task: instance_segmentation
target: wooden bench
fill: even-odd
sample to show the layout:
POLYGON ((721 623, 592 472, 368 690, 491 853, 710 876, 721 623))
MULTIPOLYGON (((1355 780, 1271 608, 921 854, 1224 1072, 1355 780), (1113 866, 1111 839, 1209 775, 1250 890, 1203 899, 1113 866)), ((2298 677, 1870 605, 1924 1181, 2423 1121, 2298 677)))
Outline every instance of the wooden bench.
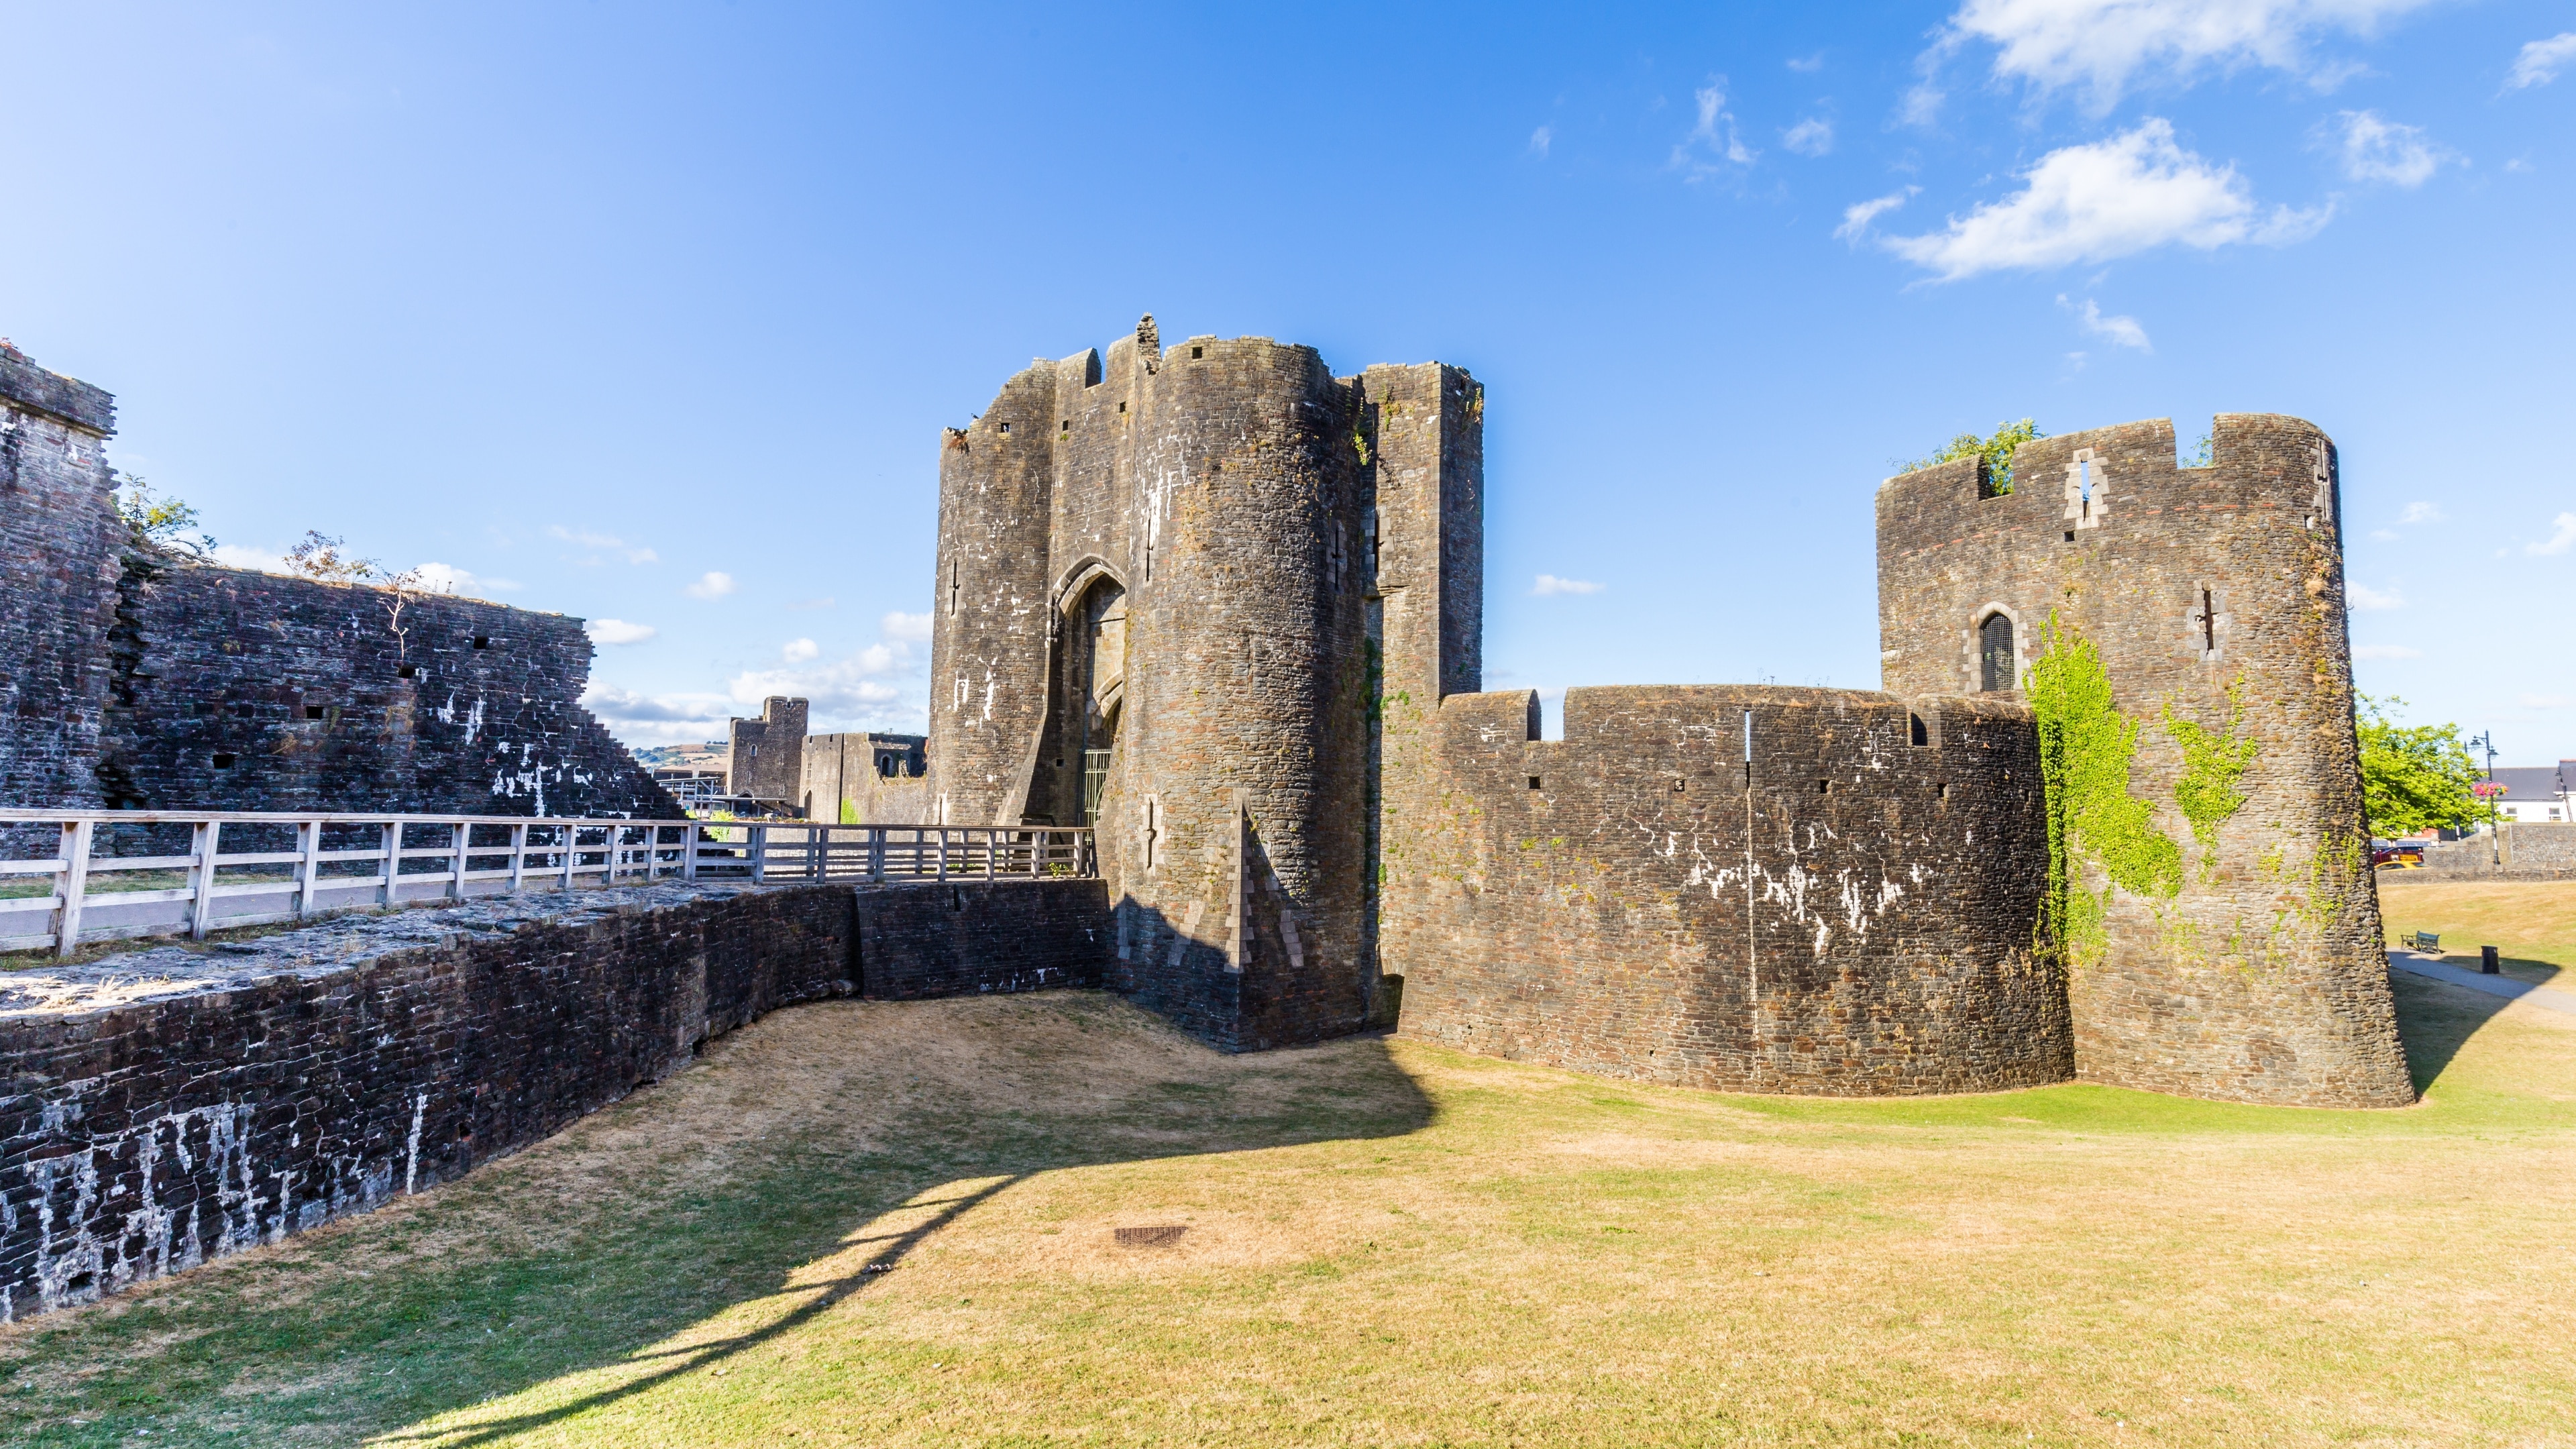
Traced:
POLYGON ((2412 948, 2419 952, 2429 954, 2440 954, 2440 938, 2436 933, 2417 931, 2411 938, 2412 948))

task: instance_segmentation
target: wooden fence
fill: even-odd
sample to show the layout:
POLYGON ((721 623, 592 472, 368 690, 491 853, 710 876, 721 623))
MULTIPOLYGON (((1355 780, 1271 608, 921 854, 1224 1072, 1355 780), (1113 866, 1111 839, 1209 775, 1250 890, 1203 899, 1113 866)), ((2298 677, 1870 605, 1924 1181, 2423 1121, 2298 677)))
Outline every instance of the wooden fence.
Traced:
POLYGON ((1001 828, 410 815, 316 815, 237 812, 95 812, 0 810, 0 832, 60 839, 49 858, 0 860, 0 952, 52 948, 66 956, 86 941, 157 935, 205 936, 209 930, 286 922, 349 909, 386 908, 413 902, 687 879, 785 883, 843 880, 920 881, 1088 876, 1097 873, 1090 830, 1064 827, 1001 828))

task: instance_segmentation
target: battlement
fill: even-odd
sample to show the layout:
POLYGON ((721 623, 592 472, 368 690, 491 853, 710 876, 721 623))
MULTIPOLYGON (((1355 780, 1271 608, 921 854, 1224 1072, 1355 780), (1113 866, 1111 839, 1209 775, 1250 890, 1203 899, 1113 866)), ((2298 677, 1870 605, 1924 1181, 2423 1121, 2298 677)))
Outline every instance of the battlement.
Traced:
POLYGON ((41 368, 15 347, 0 342, 0 401, 39 412, 102 438, 115 433, 115 409, 112 395, 96 386, 41 368))

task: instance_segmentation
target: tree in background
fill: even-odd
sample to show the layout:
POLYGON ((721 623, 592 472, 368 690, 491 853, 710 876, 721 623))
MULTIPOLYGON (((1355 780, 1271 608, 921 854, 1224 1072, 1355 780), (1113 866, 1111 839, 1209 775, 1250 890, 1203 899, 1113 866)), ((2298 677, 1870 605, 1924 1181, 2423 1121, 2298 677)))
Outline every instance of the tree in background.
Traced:
POLYGON ((345 539, 322 535, 317 530, 308 530, 304 539, 289 550, 283 560, 290 573, 319 582, 354 584, 372 582, 381 571, 375 561, 344 553, 345 539))
POLYGON ((1987 459, 1990 483, 1996 494, 2009 493, 2012 489, 2011 459, 2020 445, 2047 436, 2037 429, 2033 419, 2027 417, 2017 422, 2001 422, 1990 437, 1981 438, 1973 433, 1958 434, 1948 445, 1929 457, 1909 462, 1900 460, 1891 465, 1901 474, 1957 460, 1980 456, 1987 459))
POLYGON ((2479 771, 2455 724, 2401 726, 2387 712, 2405 702, 2396 696, 2374 697, 2356 692, 2356 723, 2367 814, 2373 834, 2384 839, 2413 834, 2428 828, 2458 828, 2472 821, 2479 809, 2471 788, 2479 771))
POLYGON ((182 555, 201 560, 209 557, 216 546, 215 538, 199 530, 199 516, 194 507, 175 497, 156 497, 143 477, 120 472, 114 474, 119 518, 127 530, 131 546, 145 552, 182 555))

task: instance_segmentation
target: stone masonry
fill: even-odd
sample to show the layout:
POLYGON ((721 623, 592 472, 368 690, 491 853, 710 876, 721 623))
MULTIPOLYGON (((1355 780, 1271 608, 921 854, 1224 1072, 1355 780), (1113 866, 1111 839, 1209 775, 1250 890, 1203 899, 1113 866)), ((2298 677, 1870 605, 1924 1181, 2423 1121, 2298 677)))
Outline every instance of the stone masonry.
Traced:
POLYGON ((0 349, 0 654, 0 796, 13 807, 386 811, 677 817, 678 806, 580 704, 593 649, 578 620, 445 596, 415 596, 211 566, 133 547, 117 517, 104 445, 114 426, 113 399, 97 388, 38 369, 15 349, 0 349))
POLYGON ((759 719, 736 718, 730 721, 726 794, 791 805, 800 800, 809 702, 802 698, 766 697, 759 719))
POLYGON ((1106 351, 1035 363, 943 444, 930 747, 935 819, 964 824, 1095 823, 1118 929, 1111 985, 1229 1049, 1303 1040, 1389 1018, 1400 977, 1403 1032, 1480 1051, 1647 1079, 1773 1091, 1853 1094, 1988 1089, 2081 1077, 2236 1100, 2354 1106, 2408 1101, 2360 825, 2331 442, 2296 419, 2221 417, 2211 469, 2177 470, 2169 423, 2142 423, 2031 444, 2010 491, 1965 463, 1889 480, 1879 495, 1885 692, 1706 687, 1569 691, 1565 741, 1539 741, 1533 695, 1480 693, 1483 389, 1438 363, 1334 377, 1310 351, 1256 338, 1161 345, 1151 318, 1106 351), (2061 824, 2045 782, 2062 733, 2021 692, 2050 616, 2097 650, 2137 749, 2130 785, 2166 838, 2189 841, 2172 895, 2130 896, 2061 824), (2183 769, 2182 739, 2235 763, 2183 769), (2064 934, 2098 902, 2101 941, 2064 934))

